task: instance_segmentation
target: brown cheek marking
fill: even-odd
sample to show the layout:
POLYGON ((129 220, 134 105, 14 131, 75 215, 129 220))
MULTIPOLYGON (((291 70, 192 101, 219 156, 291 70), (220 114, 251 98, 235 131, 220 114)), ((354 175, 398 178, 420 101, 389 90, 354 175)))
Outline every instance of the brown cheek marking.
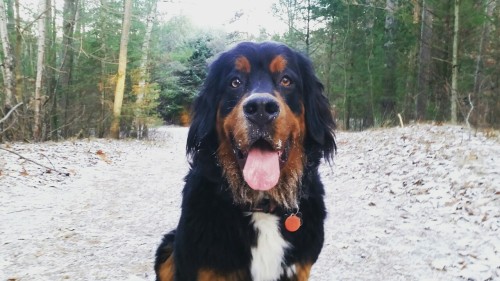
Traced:
POLYGON ((212 270, 204 269, 198 271, 198 281, 233 281, 246 280, 245 275, 243 271, 239 271, 228 273, 223 275, 216 272, 212 270))
POLYGON ((234 157, 232 154, 231 144, 231 140, 229 138, 228 132, 225 131, 225 122, 229 117, 230 119, 230 115, 223 119, 218 115, 217 120, 217 127, 219 142, 219 146, 217 152, 219 160, 219 161, 223 166, 225 169, 225 164, 229 162, 233 161, 234 157))
POLYGON ((241 102, 223 119, 218 113, 217 120, 217 127, 219 142, 219 147, 217 153, 219 161, 223 168, 224 173, 231 186, 236 186, 241 185, 241 177, 239 169, 239 165, 233 151, 231 136, 232 135, 236 141, 244 147, 248 143, 246 123, 244 117, 241 102))
POLYGON ((301 114, 298 116, 292 111, 286 103, 282 96, 276 91, 277 100, 281 109, 281 112, 276 121, 276 131, 278 136, 282 137, 286 137, 291 134, 292 138, 301 142, 304 138, 305 126, 304 109, 302 104, 301 114))
POLYGON ((173 281, 174 279, 174 268, 173 253, 161 266, 159 272, 159 280, 162 281, 173 281))
POLYGON ((239 56, 235 61, 235 68, 240 71, 247 73, 250 73, 251 69, 251 67, 250 63, 246 57, 244 56, 239 56))
POLYGON ((306 281, 309 279, 310 273, 312 266, 312 264, 302 264, 299 263, 295 264, 297 271, 297 281, 306 281))
POLYGON ((269 65, 269 68, 272 73, 282 72, 286 67, 287 65, 287 61, 283 56, 279 55, 273 59, 269 65))
POLYGON ((285 143, 291 136, 291 141, 288 160, 283 170, 283 174, 289 175, 295 172, 302 172, 305 161, 303 153, 303 144, 305 133, 305 120, 303 112, 298 116, 294 114, 281 97, 279 97, 280 108, 284 109, 278 118, 276 124, 276 137, 285 143))

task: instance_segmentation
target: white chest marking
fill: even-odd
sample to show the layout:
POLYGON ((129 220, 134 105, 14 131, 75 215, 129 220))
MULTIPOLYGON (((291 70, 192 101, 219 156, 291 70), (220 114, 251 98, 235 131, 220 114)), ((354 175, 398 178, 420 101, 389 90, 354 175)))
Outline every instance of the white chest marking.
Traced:
POLYGON ((252 221, 257 233, 257 245, 251 249, 252 256, 251 273, 254 281, 273 281, 278 279, 283 272, 283 268, 284 256, 286 249, 290 247, 289 243, 283 239, 278 226, 279 219, 276 215, 257 212, 252 214, 252 221))

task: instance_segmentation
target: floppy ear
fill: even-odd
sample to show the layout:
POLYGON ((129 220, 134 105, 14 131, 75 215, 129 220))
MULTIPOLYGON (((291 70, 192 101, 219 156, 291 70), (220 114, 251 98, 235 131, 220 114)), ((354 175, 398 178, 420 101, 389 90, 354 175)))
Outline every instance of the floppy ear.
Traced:
POLYGON ((211 155, 217 148, 217 138, 215 130, 217 107, 217 100, 216 90, 218 86, 218 81, 214 78, 216 75, 214 67, 211 67, 203 85, 202 89, 196 98, 193 105, 192 110, 191 123, 187 139, 186 150, 187 154, 193 158, 200 156, 199 154, 211 155))
POLYGON ((202 91, 196 99, 195 99, 192 110, 192 120, 189 131, 186 146, 186 150, 187 154, 193 157, 197 154, 208 149, 210 144, 206 142, 212 138, 212 135, 215 130, 216 106, 212 105, 206 93, 202 91))
POLYGON ((322 84, 316 76, 311 61, 299 53, 299 63, 303 84, 303 99, 305 111, 305 118, 307 130, 307 136, 306 141, 318 151, 311 151, 322 154, 318 156, 323 157, 328 160, 331 160, 336 149, 335 137, 333 131, 336 128, 330 108, 329 101, 323 93, 324 88, 322 84))

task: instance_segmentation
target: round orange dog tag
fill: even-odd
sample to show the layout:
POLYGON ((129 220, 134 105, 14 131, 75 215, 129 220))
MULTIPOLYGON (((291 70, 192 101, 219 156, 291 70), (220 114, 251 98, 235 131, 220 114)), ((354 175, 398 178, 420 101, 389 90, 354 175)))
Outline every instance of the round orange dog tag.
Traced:
POLYGON ((286 218, 285 223, 284 222, 286 230, 293 232, 297 231, 300 227, 302 223, 301 218, 295 215, 296 214, 291 214, 290 216, 286 218))

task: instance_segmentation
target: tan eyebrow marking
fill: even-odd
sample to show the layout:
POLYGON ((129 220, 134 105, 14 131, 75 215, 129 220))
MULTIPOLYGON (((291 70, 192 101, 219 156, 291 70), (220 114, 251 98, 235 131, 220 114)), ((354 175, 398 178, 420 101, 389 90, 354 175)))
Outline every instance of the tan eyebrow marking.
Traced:
POLYGON ((272 73, 281 72, 285 69, 287 65, 287 61, 283 56, 279 55, 273 59, 269 65, 269 68, 272 73))
POLYGON ((244 56, 239 56, 235 61, 235 68, 240 71, 247 73, 250 73, 251 67, 249 60, 244 56))

